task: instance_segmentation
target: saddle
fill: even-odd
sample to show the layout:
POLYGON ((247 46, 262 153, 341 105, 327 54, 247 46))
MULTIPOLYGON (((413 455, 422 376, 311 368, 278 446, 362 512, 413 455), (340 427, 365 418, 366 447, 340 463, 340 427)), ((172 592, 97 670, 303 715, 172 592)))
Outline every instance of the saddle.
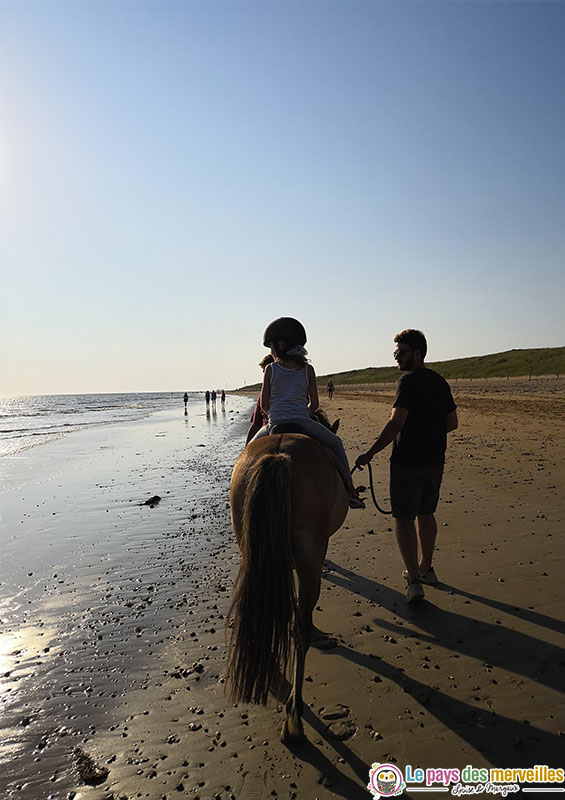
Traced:
POLYGON ((285 434, 301 434, 317 442, 323 447, 324 447, 333 460, 339 473, 339 462, 329 446, 314 437, 298 422, 282 422, 277 424, 276 424, 271 428, 270 435, 285 434))
POLYGON ((337 457, 330 447, 315 438, 298 422, 283 422, 274 425, 271 429, 270 435, 285 434, 302 434, 319 443, 326 451, 333 461, 337 471, 340 474, 344 481, 346 481, 345 477, 344 477, 337 457))
POLYGON ((309 434, 300 423, 296 422, 282 422, 275 425, 271 428, 270 435, 285 434, 294 433, 309 436, 309 434))

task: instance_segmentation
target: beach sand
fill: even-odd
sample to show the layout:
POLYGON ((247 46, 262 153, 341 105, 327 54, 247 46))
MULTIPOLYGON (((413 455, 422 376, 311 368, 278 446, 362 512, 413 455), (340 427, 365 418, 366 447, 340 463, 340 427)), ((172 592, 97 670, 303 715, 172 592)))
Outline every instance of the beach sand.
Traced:
MULTIPOLYGON (((253 800, 265 798, 366 798, 370 764, 390 761, 404 768, 563 765, 565 720, 562 691, 565 682, 563 578, 565 382, 553 379, 452 383, 461 426, 450 438, 441 502, 435 567, 441 584, 426 588, 426 602, 408 607, 391 518, 375 511, 367 491, 367 511, 350 511, 343 528, 331 538, 314 623, 337 639, 334 650, 309 650, 304 688, 306 743, 291 751, 278 741, 283 709, 274 700, 266 708, 231 704, 225 690, 226 641, 224 625, 239 559, 228 519, 229 451, 185 464, 175 453, 173 423, 146 429, 146 435, 164 434, 156 458, 172 500, 151 510, 134 506, 119 506, 117 499, 132 501, 157 492, 156 483, 144 484, 142 467, 131 478, 132 455, 108 481, 107 490, 81 488, 69 501, 74 510, 64 523, 70 527, 79 508, 93 508, 93 526, 108 512, 114 517, 100 539, 55 575, 36 564, 18 577, 26 622, 18 634, 7 619, 2 626, 3 692, 9 699, 3 725, 4 796, 34 800, 69 797, 78 800, 190 798, 253 800), (81 754, 89 755, 100 770, 96 786, 80 778, 81 754), (19 687, 35 682, 32 704, 26 710, 18 701, 19 687), (33 603, 48 594, 54 611, 42 602, 40 616, 33 603), (201 482, 196 493, 187 477, 201 482)), ((372 443, 389 416, 394 387, 341 387, 325 406, 331 418, 341 417, 340 432, 351 461, 372 443)), ((375 490, 381 505, 387 505, 388 452, 373 459, 375 490)), ((234 425, 236 451, 246 431, 242 419, 234 425)), ((368 484, 366 471, 355 473, 356 484, 368 484)))

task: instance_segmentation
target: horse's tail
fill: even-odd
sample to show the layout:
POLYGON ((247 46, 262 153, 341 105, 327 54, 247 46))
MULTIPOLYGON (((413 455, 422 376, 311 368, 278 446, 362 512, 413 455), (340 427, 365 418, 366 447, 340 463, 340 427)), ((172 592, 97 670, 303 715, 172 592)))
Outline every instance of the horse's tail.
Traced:
POLYGON ((292 637, 300 634, 295 628, 297 602, 293 573, 293 558, 291 546, 291 460, 286 454, 267 454, 258 459, 247 486, 243 512, 241 546, 241 561, 228 620, 235 608, 227 673, 231 686, 232 700, 265 704, 270 690, 276 691, 284 678, 291 656, 292 637))

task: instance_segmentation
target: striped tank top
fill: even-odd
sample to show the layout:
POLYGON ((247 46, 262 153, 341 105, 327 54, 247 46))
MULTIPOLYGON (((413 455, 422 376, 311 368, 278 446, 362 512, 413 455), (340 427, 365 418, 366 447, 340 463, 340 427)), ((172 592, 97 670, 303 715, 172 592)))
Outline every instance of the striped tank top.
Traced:
POLYGON ((269 410, 269 422, 273 425, 287 420, 309 418, 308 403, 308 380, 307 365, 298 369, 285 367, 274 361, 271 365, 270 399, 269 410))

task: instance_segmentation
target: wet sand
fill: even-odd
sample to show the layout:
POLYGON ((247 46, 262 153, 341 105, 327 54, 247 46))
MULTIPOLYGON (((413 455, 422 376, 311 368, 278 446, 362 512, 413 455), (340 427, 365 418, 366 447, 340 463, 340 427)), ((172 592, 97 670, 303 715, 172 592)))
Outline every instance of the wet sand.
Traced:
MULTIPOLYGON (((20 604, 1 625, 3 718, 3 797, 102 799, 111 798, 301 798, 367 798, 368 767, 375 761, 424 767, 563 765, 564 605, 563 570, 565 383, 537 378, 531 381, 453 383, 460 419, 460 429, 451 435, 441 503, 435 565, 441 584, 426 588, 426 601, 415 607, 407 606, 391 519, 373 510, 368 492, 367 511, 351 511, 342 529, 331 538, 315 623, 337 639, 334 650, 309 652, 304 690, 306 742, 291 752, 278 741, 283 709, 274 701, 266 708, 229 704, 223 679, 226 654, 224 623, 239 558, 230 529, 227 490, 230 466, 246 430, 241 420, 225 428, 234 441, 204 459, 197 454, 182 462, 174 421, 145 430, 158 450, 145 453, 134 471, 131 453, 107 479, 105 487, 92 487, 77 474, 63 525, 72 559, 30 553, 30 568, 17 574, 20 604), (153 509, 136 505, 163 486, 172 494, 153 509), (73 546, 72 521, 100 530, 73 546), (80 774, 81 753, 91 756, 99 771, 80 774)), ((394 387, 339 389, 325 408, 342 422, 340 431, 351 461, 372 442, 388 418, 394 387)), ((20 507, 21 524, 33 526, 39 512, 47 530, 52 484, 34 512, 40 492, 20 507)), ((387 505, 388 452, 373 459, 376 497, 387 505)), ((367 483, 367 472, 355 473, 357 483, 367 483)))

